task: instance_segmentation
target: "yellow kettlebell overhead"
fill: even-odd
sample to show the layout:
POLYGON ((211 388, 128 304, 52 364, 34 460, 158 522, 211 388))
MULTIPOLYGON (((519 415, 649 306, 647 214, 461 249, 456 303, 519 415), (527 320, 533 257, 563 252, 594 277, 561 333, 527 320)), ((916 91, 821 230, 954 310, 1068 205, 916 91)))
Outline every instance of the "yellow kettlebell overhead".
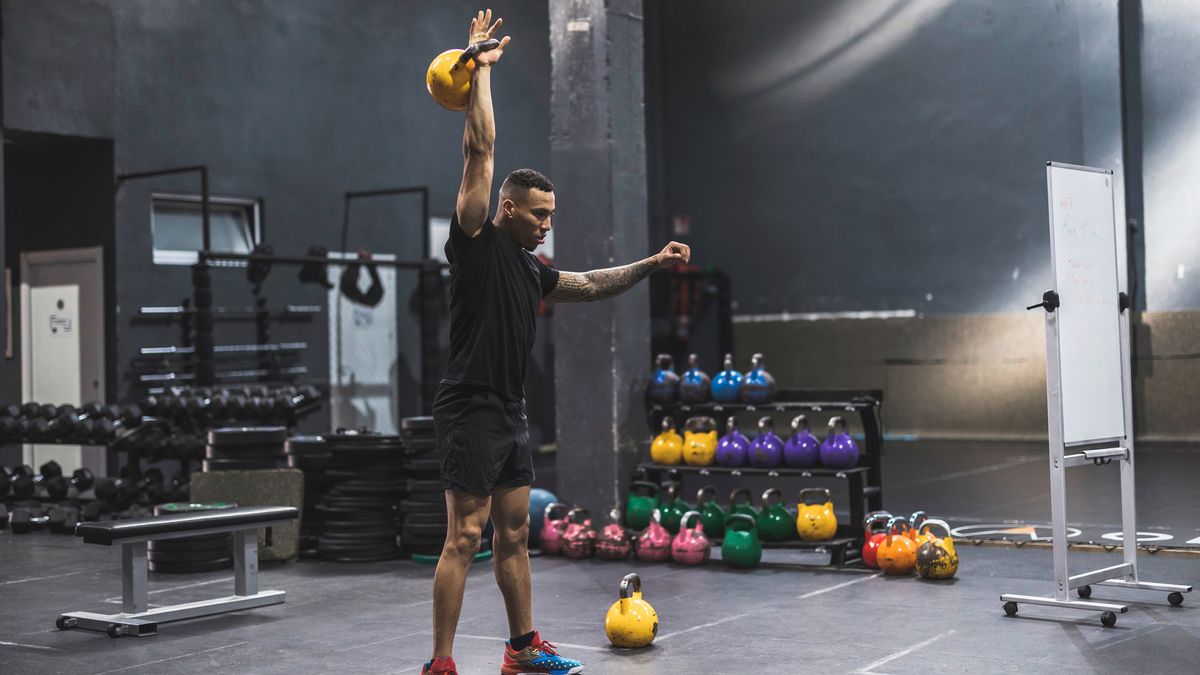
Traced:
POLYGON ((469 100, 472 78, 475 68, 474 58, 478 53, 496 48, 501 42, 495 38, 472 44, 467 50, 457 49, 446 50, 433 59, 427 70, 426 77, 427 89, 434 100, 444 108, 454 111, 464 111, 469 100))
POLYGON ((656 636, 658 628, 658 616, 653 607, 642 598, 640 578, 636 573, 630 573, 623 578, 620 585, 619 598, 609 609, 605 618, 605 630, 609 640, 614 646, 626 648, 638 648, 648 646, 656 636))

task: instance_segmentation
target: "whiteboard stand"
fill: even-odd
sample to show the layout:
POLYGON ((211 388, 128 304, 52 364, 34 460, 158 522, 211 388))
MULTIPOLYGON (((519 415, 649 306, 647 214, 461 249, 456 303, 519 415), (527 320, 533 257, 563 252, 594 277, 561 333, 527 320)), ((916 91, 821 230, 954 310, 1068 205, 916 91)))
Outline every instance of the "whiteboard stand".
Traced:
POLYGON ((1053 276, 1057 289, 1046 291, 1041 302, 1028 308, 1045 310, 1048 425, 1051 495, 1053 564, 1055 587, 1054 597, 1001 594, 1007 616, 1016 616, 1019 603, 1101 612, 1101 623, 1108 628, 1116 624, 1116 614, 1127 612, 1127 604, 1089 600, 1094 585, 1167 592, 1169 604, 1178 606, 1192 586, 1140 581, 1137 568, 1137 542, 1128 303, 1127 294, 1119 292, 1112 178, 1112 171, 1049 162, 1047 166, 1053 276), (1066 470, 1102 466, 1115 461, 1120 463, 1123 557, 1121 564, 1070 576, 1067 559, 1066 470), (1080 599, 1069 597, 1073 588, 1080 599))

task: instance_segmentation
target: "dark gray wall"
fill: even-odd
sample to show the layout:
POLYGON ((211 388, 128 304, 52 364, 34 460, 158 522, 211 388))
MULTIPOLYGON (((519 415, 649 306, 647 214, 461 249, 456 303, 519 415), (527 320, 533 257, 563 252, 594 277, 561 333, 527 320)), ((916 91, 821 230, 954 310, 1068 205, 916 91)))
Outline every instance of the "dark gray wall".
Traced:
MULTIPOLYGON (((427 65, 438 52, 463 45, 475 5, 464 2, 431 3, 195 0, 57 1, 4 1, 5 128, 113 137, 116 173, 192 164, 208 164, 212 193, 259 197, 265 202, 265 239, 280 253, 303 254, 312 243, 338 248, 343 191, 408 185, 430 185, 433 215, 450 213, 460 180, 463 115, 442 110, 429 99, 423 80, 427 65)), ((124 184, 116 197, 118 373, 109 373, 122 398, 138 393, 127 370, 139 347, 179 343, 177 326, 138 320, 139 305, 173 305, 190 294, 188 268, 151 265, 149 195, 152 190, 199 191, 197 178, 186 176, 124 184)), ((546 3, 502 2, 492 4, 514 41, 493 81, 498 122, 496 175, 524 166, 546 169, 549 164, 549 55, 546 3)), ((415 258, 422 253, 418 199, 406 197, 355 203, 348 246, 415 258)), ((401 274, 402 335, 401 362, 395 366, 407 409, 415 411, 420 368, 415 317, 407 310, 416 275, 401 274)), ((279 325, 271 339, 309 341, 305 362, 316 379, 327 377, 327 330, 323 316, 316 321, 279 325)), ((276 268, 262 289, 271 304, 325 302, 324 290, 296 283, 294 269, 276 268)), ((253 299, 241 270, 214 272, 217 304, 246 305, 253 299)), ((217 343, 250 339, 253 326, 221 323, 217 328, 217 343)))
POLYGON ((1047 286, 1048 270, 1044 161, 1119 160, 1120 136, 1115 2, 1076 1, 1000 3, 983 0, 756 2, 751 6, 714 0, 662 4, 658 48, 665 193, 658 222, 677 214, 691 215, 696 261, 715 263, 732 274, 739 313, 912 309, 925 313, 978 313, 1013 311, 1047 286), (1112 40, 1095 44, 1097 23, 1112 40))

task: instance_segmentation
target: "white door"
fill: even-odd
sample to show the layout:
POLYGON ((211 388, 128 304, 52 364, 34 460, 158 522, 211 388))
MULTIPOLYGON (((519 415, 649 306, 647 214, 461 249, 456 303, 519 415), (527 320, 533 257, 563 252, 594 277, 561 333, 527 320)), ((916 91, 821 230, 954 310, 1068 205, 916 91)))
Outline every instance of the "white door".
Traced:
MULTIPOLYGON (((45 404, 81 406, 84 402, 104 399, 104 326, 102 248, 94 248, 22 253, 22 338, 21 343, 23 400, 45 404)), ((76 467, 87 466, 98 476, 106 475, 106 453, 105 448, 47 444, 35 444, 24 447, 24 461, 35 468, 52 459, 59 463, 68 476, 76 467)))

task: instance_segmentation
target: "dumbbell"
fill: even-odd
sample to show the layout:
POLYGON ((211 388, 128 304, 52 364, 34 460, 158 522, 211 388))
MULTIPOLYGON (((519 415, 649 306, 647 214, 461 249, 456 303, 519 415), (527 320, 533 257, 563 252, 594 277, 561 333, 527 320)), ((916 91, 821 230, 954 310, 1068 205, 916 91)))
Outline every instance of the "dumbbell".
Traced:
POLYGON ((15 497, 22 499, 34 497, 38 487, 43 487, 47 481, 62 476, 61 466, 51 459, 40 467, 40 474, 32 475, 24 474, 12 481, 12 490, 15 497))
POLYGON ((48 523, 49 518, 41 508, 36 509, 28 507, 15 507, 8 515, 8 523, 14 534, 27 534, 39 528, 48 523))
POLYGON ((13 482, 24 476, 34 476, 33 469, 27 465, 22 465, 14 467, 10 470, 6 468, 0 467, 0 498, 6 495, 13 482))
POLYGON ((61 476, 50 479, 45 484, 47 494, 51 500, 60 500, 66 498, 71 488, 75 489, 77 495, 86 491, 94 485, 94 477, 91 470, 85 467, 75 470, 69 480, 61 476))
POLYGON ((0 407, 0 441, 9 440, 15 440, 20 438, 18 426, 18 421, 21 416, 20 407, 15 404, 10 403, 0 407))
POLYGON ((140 475, 133 475, 133 471, 128 465, 122 469, 122 476, 115 480, 102 483, 96 487, 95 493, 98 498, 110 503, 119 510, 126 508, 134 501, 142 504, 159 503, 162 497, 164 477, 161 471, 156 468, 149 469, 140 475))
POLYGON ((81 521, 81 511, 78 505, 72 504, 65 504, 52 507, 48 510, 46 515, 47 519, 46 524, 50 532, 62 534, 73 534, 75 530, 75 526, 81 521))
POLYGON ((96 422, 91 437, 94 441, 103 443, 112 440, 119 431, 136 428, 142 424, 142 410, 136 405, 130 405, 123 408, 112 407, 112 417, 105 416, 96 422))

